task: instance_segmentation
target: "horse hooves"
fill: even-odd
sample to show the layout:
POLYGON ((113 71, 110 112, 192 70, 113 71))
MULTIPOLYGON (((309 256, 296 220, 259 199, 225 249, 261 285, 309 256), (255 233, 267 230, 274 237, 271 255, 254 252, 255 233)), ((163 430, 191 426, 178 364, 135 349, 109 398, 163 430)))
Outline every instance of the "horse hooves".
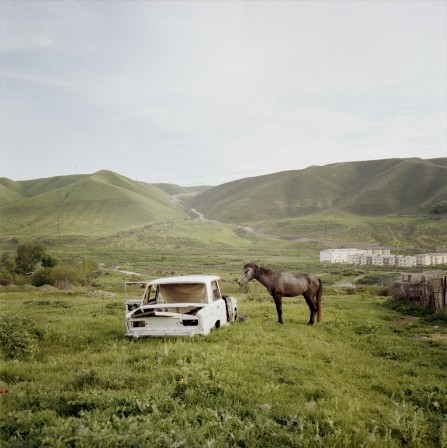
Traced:
POLYGON ((306 325, 311 326, 315 325, 314 324, 314 322, 310 322, 306 325))

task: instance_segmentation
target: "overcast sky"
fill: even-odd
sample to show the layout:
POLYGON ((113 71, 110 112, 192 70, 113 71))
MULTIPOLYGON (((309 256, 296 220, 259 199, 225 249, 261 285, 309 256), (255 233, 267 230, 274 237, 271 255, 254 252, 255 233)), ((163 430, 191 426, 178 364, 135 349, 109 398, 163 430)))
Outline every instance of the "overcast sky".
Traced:
POLYGON ((447 157, 447 2, 442 0, 359 1, 153 0, 0 0, 1 39, 0 132, 0 176, 19 180, 111 170, 131 178, 149 182, 167 182, 182 185, 217 184, 267 173, 346 161, 412 157, 430 158, 447 157))

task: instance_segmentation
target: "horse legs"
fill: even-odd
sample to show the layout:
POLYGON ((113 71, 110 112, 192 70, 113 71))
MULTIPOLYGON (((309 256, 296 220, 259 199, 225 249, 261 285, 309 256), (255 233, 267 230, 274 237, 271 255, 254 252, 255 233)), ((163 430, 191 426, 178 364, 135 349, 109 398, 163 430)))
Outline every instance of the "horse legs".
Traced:
POLYGON ((308 323, 308 325, 314 325, 315 315, 317 311, 317 305, 315 301, 307 294, 309 293, 303 293, 303 295, 309 308, 310 312, 310 319, 308 323))
POLYGON ((278 316, 278 323, 283 324, 282 313, 282 296, 277 294, 276 294, 274 295, 273 296, 274 300, 278 316))

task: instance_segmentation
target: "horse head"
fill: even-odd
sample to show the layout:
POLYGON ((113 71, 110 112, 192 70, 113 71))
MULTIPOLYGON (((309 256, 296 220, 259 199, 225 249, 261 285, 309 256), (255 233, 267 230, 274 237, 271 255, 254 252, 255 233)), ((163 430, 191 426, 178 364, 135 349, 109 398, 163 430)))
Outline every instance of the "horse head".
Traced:
POLYGON ((238 281, 239 286, 243 286, 254 278, 255 278, 259 269, 257 265, 253 263, 248 263, 243 267, 243 271, 241 276, 238 281))

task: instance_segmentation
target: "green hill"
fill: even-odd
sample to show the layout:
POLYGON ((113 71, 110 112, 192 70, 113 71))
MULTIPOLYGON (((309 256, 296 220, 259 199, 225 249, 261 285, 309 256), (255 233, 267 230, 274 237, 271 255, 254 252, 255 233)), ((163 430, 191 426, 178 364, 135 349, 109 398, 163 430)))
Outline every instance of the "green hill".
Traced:
POLYGON ((133 181, 125 177, 109 171, 102 171, 89 175, 75 175, 16 182, 0 178, 0 228, 3 236, 21 234, 33 235, 106 233, 142 226, 149 223, 177 219, 185 217, 185 212, 173 203, 169 195, 154 185, 133 181))
MULTIPOLYGON (((310 238, 324 240, 366 241, 374 243, 389 244, 393 237, 390 228, 400 240, 431 247, 445 245, 445 219, 440 216, 422 217, 435 205, 447 200, 447 158, 427 160, 412 158, 340 163, 243 179, 214 187, 182 187, 171 184, 151 184, 135 181, 110 171, 102 171, 89 175, 75 175, 23 181, 0 179, 0 235, 5 239, 16 237, 37 237, 83 235, 118 235, 123 231, 130 231, 154 224, 190 218, 185 203, 203 213, 207 219, 233 224, 244 224, 264 233, 289 238, 310 238)), ((177 225, 174 232, 180 232, 177 225)))
POLYGON ((357 215, 372 216, 395 214, 421 214, 440 201, 447 199, 447 159, 439 159, 425 160, 414 158, 410 159, 392 159, 372 161, 338 163, 325 166, 314 166, 301 170, 283 172, 239 180, 211 188, 191 199, 191 205, 203 213, 209 218, 227 222, 245 223, 295 218, 317 213, 344 212, 357 215))
POLYGON ((210 186, 200 186, 184 187, 177 185, 173 184, 161 183, 156 183, 151 185, 153 185, 159 188, 167 193, 171 195, 194 195, 203 192, 212 187, 210 186))

